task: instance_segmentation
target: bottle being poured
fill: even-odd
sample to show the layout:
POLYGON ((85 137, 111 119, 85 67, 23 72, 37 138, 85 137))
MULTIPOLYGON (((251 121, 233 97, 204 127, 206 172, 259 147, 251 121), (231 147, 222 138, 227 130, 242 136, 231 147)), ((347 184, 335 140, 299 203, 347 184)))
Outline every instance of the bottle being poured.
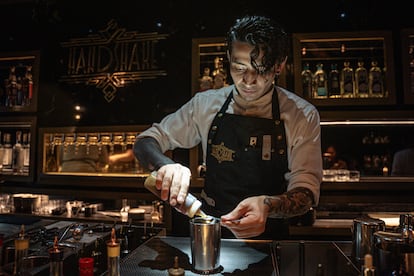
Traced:
MULTIPOLYGON (((182 204, 177 204, 177 205, 173 207, 178 211, 186 215, 191 218, 195 217, 193 216, 207 217, 207 216, 201 209, 202 203, 193 195, 189 193, 188 193, 186 197, 185 202, 182 204)), ((157 172, 153 171, 146 179, 144 183, 145 188, 146 188, 159 198, 161 198, 161 191, 156 188, 156 180, 157 172)))

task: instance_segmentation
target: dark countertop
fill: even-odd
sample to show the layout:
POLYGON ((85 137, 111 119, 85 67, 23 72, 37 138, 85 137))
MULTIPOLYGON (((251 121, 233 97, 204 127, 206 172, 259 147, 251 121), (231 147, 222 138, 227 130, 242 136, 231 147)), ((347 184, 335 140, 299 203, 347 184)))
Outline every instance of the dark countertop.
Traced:
MULTIPOLYGON (((327 275, 340 275, 356 276, 360 274, 359 270, 354 266, 349 258, 352 246, 351 242, 341 241, 277 241, 222 239, 221 244, 220 263, 222 267, 222 271, 216 274, 223 275, 304 275, 315 275, 319 263, 327 275)), ((156 236, 147 241, 132 252, 121 261, 121 275, 126 276, 131 275, 155 276, 168 274, 168 269, 173 267, 174 256, 178 256, 180 267, 185 269, 185 275, 199 275, 191 270, 191 258, 190 239, 186 237, 156 236)))

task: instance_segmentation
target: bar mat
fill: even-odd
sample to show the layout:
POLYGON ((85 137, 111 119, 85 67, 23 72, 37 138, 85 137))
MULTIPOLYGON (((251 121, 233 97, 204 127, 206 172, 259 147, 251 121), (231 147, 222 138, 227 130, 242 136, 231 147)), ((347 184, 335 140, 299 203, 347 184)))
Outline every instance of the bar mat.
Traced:
MULTIPOLYGON (((131 275, 153 276, 164 275, 168 275, 168 269, 173 267, 174 257, 178 256, 180 267, 185 269, 185 275, 201 275, 191 271, 191 258, 190 239, 186 237, 160 237, 156 236, 146 242, 132 252, 121 261, 121 275, 126 276, 131 275)), ((234 240, 230 240, 222 239, 221 243, 220 264, 224 269, 216 275, 264 275, 278 275, 275 270, 277 266, 272 241, 234 240)))

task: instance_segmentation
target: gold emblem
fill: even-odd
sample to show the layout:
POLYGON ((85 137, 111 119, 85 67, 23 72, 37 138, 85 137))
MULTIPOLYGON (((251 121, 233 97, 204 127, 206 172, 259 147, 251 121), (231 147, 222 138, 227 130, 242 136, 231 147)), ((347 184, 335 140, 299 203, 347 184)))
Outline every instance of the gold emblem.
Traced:
POLYGON ((216 158, 219 163, 220 163, 223 161, 234 161, 233 159, 233 155, 235 151, 230 149, 225 146, 224 145, 223 141, 220 145, 212 145, 212 151, 211 155, 216 158))

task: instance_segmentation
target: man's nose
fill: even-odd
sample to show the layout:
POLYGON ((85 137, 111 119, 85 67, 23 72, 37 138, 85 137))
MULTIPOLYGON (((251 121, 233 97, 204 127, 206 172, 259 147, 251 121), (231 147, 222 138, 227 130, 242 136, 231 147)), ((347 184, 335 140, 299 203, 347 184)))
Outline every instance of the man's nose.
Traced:
POLYGON ((244 73, 243 78, 244 82, 247 84, 254 84, 256 82, 258 74, 256 71, 257 70, 248 70, 244 73))

